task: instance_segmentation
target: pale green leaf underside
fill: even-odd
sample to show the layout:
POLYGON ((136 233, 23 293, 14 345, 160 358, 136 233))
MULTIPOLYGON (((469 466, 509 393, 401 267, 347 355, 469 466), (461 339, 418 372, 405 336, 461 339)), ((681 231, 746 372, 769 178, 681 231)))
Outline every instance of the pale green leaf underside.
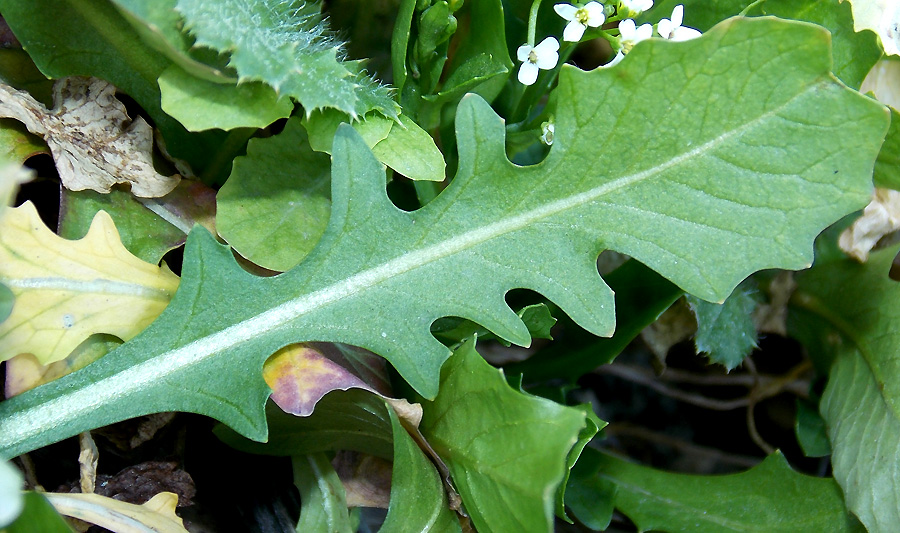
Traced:
POLYGON ((0 445, 6 453, 25 450, 104 423, 157 410, 185 410, 216 417, 250 438, 262 439, 266 434, 262 407, 269 392, 259 376, 263 358, 288 343, 309 340, 341 342, 366 348, 387 358, 413 387, 430 399, 436 394, 440 367, 450 352, 429 333, 432 321, 445 315, 472 319, 507 340, 526 346, 530 341, 527 328, 503 300, 507 290, 526 287, 547 296, 588 331, 607 336, 614 330, 613 296, 598 275, 595 260, 602 249, 614 249, 635 257, 689 292, 708 300, 723 300, 746 275, 763 268, 801 269, 811 262, 813 237, 829 224, 868 202, 873 164, 888 124, 884 107, 838 84, 829 73, 828 34, 822 28, 772 19, 732 20, 689 42, 652 41, 639 44, 620 66, 587 73, 564 67, 557 92, 556 140, 546 160, 532 167, 517 167, 506 160, 504 124, 477 95, 462 100, 456 118, 459 155, 458 173, 449 187, 426 207, 414 212, 400 211, 386 197, 383 169, 350 126, 340 127, 334 145, 331 219, 322 240, 300 265, 279 277, 258 279, 235 265, 231 252, 197 229, 188 241, 180 289, 162 317, 139 337, 85 370, 31 393, 0 404, 0 445))
POLYGON ((866 265, 847 260, 820 266, 797 277, 800 295, 817 295, 808 307, 831 322, 830 326, 847 337, 829 374, 829 380, 820 407, 831 443, 834 475, 843 489, 848 506, 871 531, 892 531, 900 521, 900 350, 900 328, 900 284, 887 277, 897 247, 872 253, 866 265))
POLYGON ((357 63, 340 60, 340 45, 328 36, 329 30, 318 12, 319 4, 300 0, 259 0, 251 3, 241 0, 222 0, 215 2, 200 0, 177 0, 177 9, 184 16, 185 27, 196 39, 196 44, 232 54, 229 65, 237 71, 241 80, 262 81, 272 86, 279 94, 295 98, 308 113, 320 108, 334 108, 355 117, 374 109, 389 117, 397 117, 398 109, 386 87, 380 86, 361 72, 357 63))

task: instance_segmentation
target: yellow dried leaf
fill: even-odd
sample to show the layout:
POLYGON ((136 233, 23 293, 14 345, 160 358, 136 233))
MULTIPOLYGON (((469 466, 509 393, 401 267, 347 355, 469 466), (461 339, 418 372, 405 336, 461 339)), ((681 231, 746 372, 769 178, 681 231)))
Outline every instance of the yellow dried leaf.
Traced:
POLYGON ((165 308, 177 288, 180 279, 167 268, 147 263, 130 254, 122 244, 112 220, 103 210, 97 213, 86 236, 74 242, 58 237, 45 226, 31 202, 14 209, 7 209, 0 217, 0 282, 11 289, 15 297, 12 313, 0 326, 0 361, 22 353, 32 353, 43 365, 61 360, 92 334, 105 333, 127 340, 146 328, 165 308))
POLYGON ((77 494, 50 493, 44 494, 60 514, 88 522, 118 533, 187 533, 181 518, 175 514, 178 496, 169 492, 161 492, 142 505, 131 504, 96 494, 77 494))

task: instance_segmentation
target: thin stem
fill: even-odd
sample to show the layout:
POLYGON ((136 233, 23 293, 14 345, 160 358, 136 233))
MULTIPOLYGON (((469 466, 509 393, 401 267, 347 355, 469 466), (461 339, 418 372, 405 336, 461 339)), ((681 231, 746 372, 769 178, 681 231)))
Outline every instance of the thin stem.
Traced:
POLYGON ((530 12, 529 16, 528 31, 528 37, 527 44, 532 47, 535 45, 536 35, 536 22, 539 9, 542 0, 534 0, 530 12))
POLYGON ((746 16, 752 9, 765 2, 767 0, 756 0, 750 4, 744 9, 739 13, 739 16, 746 16))

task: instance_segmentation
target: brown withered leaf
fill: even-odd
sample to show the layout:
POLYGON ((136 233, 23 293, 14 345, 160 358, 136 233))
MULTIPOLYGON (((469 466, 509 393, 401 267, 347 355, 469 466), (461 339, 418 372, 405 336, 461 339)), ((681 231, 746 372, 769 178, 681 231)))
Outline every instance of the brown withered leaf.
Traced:
POLYGON ((123 104, 115 98, 115 87, 107 82, 94 78, 69 77, 58 80, 53 87, 54 108, 49 110, 25 91, 19 91, 5 84, 0 84, 0 117, 16 119, 24 124, 29 131, 44 138, 49 147, 64 186, 75 191, 89 189, 106 194, 117 183, 130 183, 132 194, 141 197, 160 197, 173 190, 180 180, 180 175, 164 176, 156 172, 152 163, 152 129, 142 118, 130 120, 123 104))

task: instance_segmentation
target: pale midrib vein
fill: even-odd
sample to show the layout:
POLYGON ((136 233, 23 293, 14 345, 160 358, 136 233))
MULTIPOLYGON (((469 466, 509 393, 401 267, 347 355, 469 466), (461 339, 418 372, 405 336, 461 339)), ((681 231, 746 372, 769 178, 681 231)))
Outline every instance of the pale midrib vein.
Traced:
POLYGON ((16 279, 2 278, 2 282, 9 287, 27 290, 51 290, 90 294, 102 294, 128 296, 169 301, 172 297, 172 292, 162 289, 131 283, 99 279, 91 280, 78 280, 55 277, 16 279))
POLYGON ((113 398, 124 398, 183 369, 199 363, 231 346, 236 346, 280 327, 297 317, 422 266, 460 252, 502 235, 516 231, 555 214, 587 204, 615 191, 653 177, 677 165, 711 150, 780 112, 802 96, 817 89, 816 82, 778 107, 695 148, 654 167, 616 179, 589 190, 502 220, 398 257, 314 292, 286 302, 220 331, 194 341, 180 348, 162 353, 118 373, 29 409, 10 414, 0 421, 0 446, 11 440, 23 441, 41 433, 44 429, 93 412, 113 398))

